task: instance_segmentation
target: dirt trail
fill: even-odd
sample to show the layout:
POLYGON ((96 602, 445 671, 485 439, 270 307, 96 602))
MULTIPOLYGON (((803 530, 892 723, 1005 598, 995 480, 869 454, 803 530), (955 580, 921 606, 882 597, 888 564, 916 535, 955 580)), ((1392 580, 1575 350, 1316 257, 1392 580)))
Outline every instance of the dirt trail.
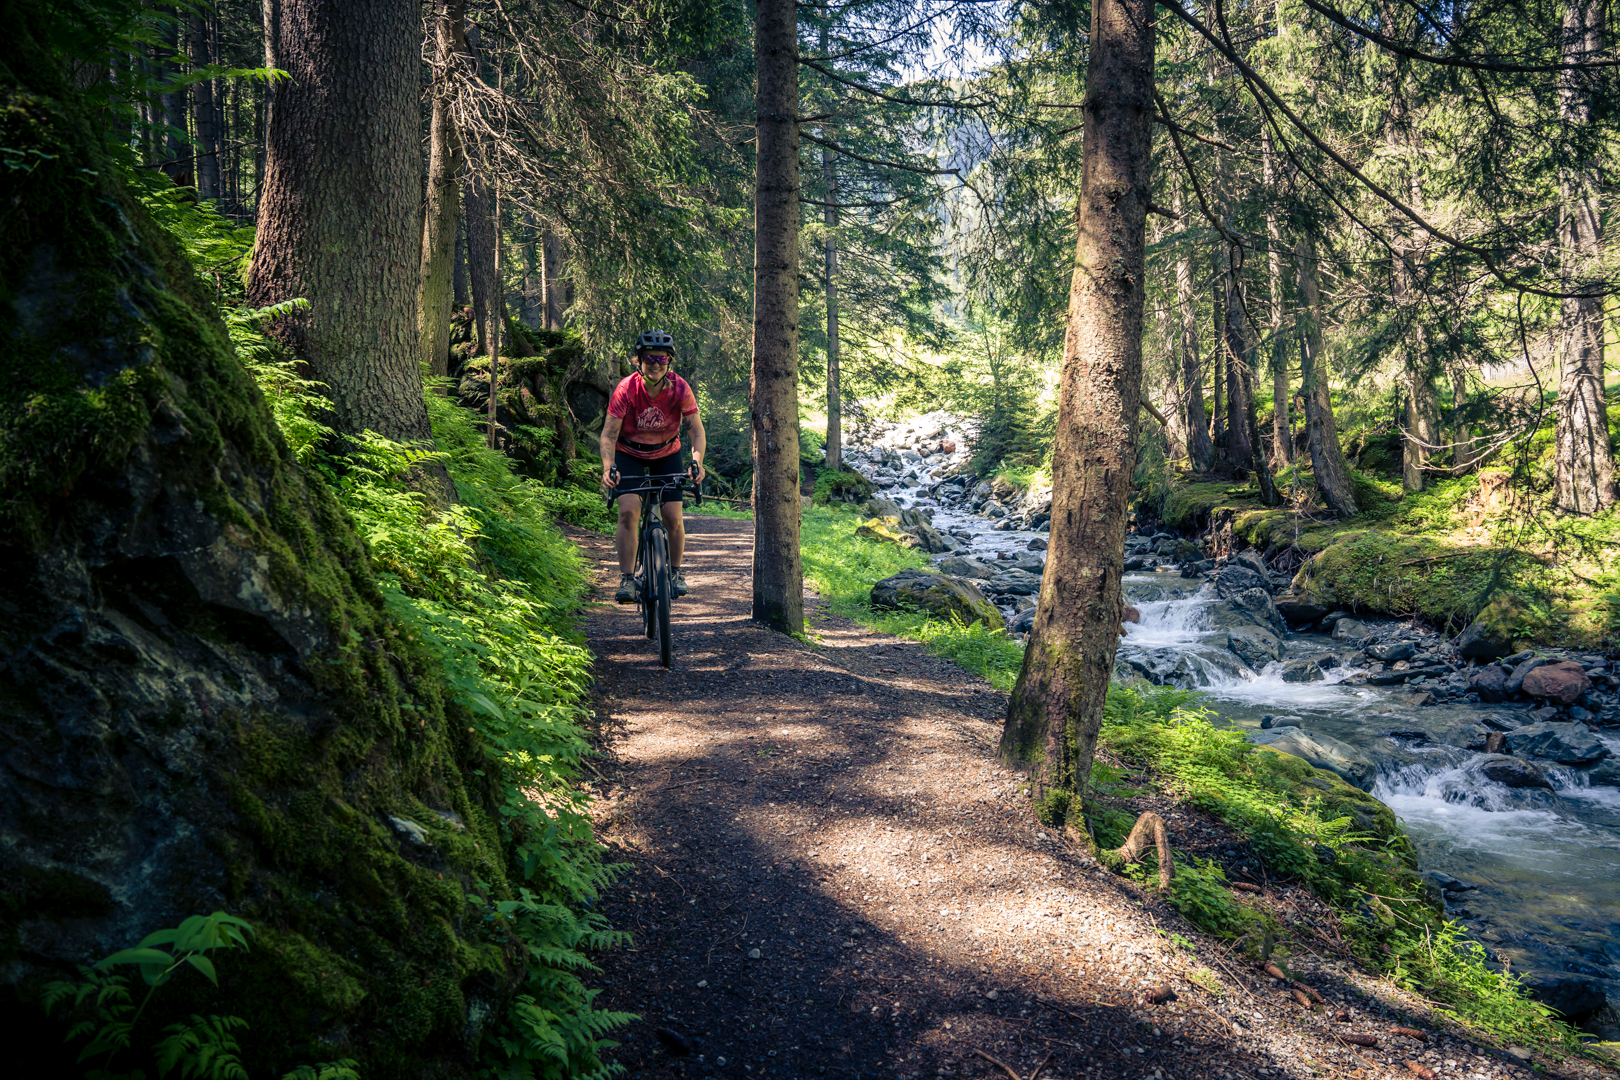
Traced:
MULTIPOLYGON (((631 870, 604 901, 615 926, 634 932, 635 947, 604 956, 600 1006, 640 1013, 614 1056, 635 1077, 896 1078, 1008 1075, 977 1052, 982 1050, 1026 1080, 1045 1062, 1039 1078, 1408 1077, 1410 1059, 1445 1077, 1529 1076, 1527 1070, 1434 1030, 1423 1045, 1388 1033, 1389 1025, 1421 1019, 1423 1010, 1344 964, 1299 953, 1294 965, 1350 1023, 1303 1011, 1284 987, 1250 970, 1182 922, 1162 901, 1095 867, 1045 833, 994 754, 1005 697, 979 679, 907 643, 828 615, 809 599, 814 648, 749 623, 752 523, 689 516, 688 597, 675 606, 675 664, 663 671, 631 608, 595 607, 585 627, 597 659, 597 709, 605 744, 597 809, 600 837, 631 870), (1179 1000, 1149 1006, 1143 990, 1168 982, 1179 1000), (1337 1034, 1377 1034, 1379 1049, 1345 1046, 1337 1034), (1208 965, 1220 993, 1194 987, 1189 975, 1208 965), (1192 941, 1196 958, 1167 937, 1174 932, 1192 941)), ((598 595, 608 597, 617 579, 611 537, 574 533, 599 568, 598 595)))

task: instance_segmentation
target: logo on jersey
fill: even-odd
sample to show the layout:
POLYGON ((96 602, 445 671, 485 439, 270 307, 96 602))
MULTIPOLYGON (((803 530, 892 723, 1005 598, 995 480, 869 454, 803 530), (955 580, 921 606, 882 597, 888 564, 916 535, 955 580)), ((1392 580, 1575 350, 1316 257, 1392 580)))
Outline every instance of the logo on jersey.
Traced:
POLYGON ((658 406, 650 406, 642 409, 638 414, 636 427, 640 431, 654 431, 668 428, 670 424, 669 420, 658 406))

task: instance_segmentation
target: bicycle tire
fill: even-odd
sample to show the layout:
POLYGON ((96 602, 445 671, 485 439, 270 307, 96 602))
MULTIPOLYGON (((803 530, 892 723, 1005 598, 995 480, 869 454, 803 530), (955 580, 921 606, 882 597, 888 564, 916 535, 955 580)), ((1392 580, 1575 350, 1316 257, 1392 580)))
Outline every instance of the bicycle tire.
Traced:
POLYGON ((652 539, 652 571, 649 576, 656 584, 652 598, 655 622, 655 638, 658 642, 661 667, 669 668, 672 657, 672 640, 670 628, 670 614, 672 598, 672 587, 667 548, 667 536, 662 529, 655 529, 652 539))

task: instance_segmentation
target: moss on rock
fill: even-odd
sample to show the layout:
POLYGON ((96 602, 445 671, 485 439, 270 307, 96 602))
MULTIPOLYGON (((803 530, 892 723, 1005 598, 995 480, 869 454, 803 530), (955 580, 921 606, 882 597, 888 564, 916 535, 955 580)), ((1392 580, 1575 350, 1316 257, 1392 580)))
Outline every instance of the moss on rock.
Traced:
POLYGON ((435 663, 387 617, 362 544, 325 485, 294 462, 187 262, 122 188, 49 56, 31 36, 34 16, 13 19, 12 45, 0 67, 0 140, 37 165, 0 171, 0 210, 8 241, 0 253, 0 634, 0 823, 8 842, 0 856, 0 889, 0 954, 7 980, 26 998, 39 980, 101 957, 189 914, 224 908, 261 927, 259 944, 221 964, 222 999, 190 1000, 184 983, 155 1001, 154 1023, 197 1009, 244 1017, 243 1056, 276 1075, 301 1062, 353 1056, 366 1076, 469 1075, 481 1035, 477 1022, 513 993, 524 972, 519 948, 491 929, 480 902, 509 894, 483 755, 465 718, 444 700, 435 663), (390 824, 396 816, 424 824, 426 843, 390 824), (466 832, 441 824, 454 813, 466 832))

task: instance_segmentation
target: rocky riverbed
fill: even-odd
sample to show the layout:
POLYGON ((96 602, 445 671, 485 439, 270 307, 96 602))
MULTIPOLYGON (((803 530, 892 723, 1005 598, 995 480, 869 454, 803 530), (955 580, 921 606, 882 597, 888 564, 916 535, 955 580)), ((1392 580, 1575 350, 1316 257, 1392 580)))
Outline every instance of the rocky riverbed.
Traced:
MULTIPOLYGON (((1298 568, 1286 551, 1269 563, 1258 550, 1216 553, 1203 540, 1133 524, 1126 546, 1127 622, 1115 670, 1121 678, 1202 690, 1210 707, 1250 737, 1337 773, 1387 803, 1402 819, 1447 910, 1550 1004, 1571 1017, 1609 1023, 1620 1003, 1620 664, 1603 655, 1543 649, 1513 653, 1482 624, 1451 638, 1418 625, 1324 609, 1292 590, 1298 568)), ((930 589, 931 601, 988 622, 991 603, 1014 635, 1027 634, 1045 561, 1051 492, 980 480, 965 469, 973 430, 948 414, 934 413, 906 423, 858 424, 844 462, 873 481, 875 526, 891 539, 927 550, 950 587, 930 589)), ((918 602, 915 582, 883 593, 892 603, 918 602)))

